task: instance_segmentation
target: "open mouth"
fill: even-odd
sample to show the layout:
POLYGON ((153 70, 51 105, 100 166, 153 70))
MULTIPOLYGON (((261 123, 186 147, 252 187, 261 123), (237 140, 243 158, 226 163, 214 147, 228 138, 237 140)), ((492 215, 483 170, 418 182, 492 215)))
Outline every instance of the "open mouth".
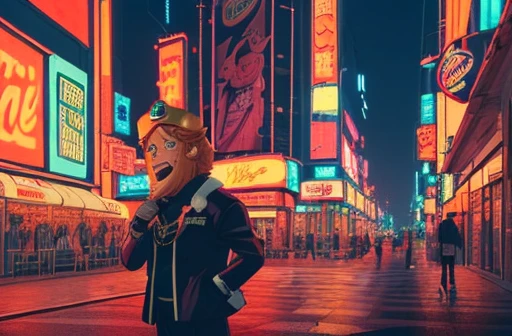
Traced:
POLYGON ((157 181, 160 181, 164 179, 172 173, 173 169, 173 167, 167 162, 163 162, 152 167, 155 174, 157 181))

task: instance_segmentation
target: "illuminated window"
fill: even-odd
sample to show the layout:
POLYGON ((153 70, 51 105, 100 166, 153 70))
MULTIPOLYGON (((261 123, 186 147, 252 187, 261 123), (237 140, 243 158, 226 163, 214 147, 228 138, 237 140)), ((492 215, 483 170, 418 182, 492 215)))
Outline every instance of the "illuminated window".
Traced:
POLYGON ((499 22, 504 5, 504 0, 480 0, 480 30, 486 30, 496 28, 499 22))

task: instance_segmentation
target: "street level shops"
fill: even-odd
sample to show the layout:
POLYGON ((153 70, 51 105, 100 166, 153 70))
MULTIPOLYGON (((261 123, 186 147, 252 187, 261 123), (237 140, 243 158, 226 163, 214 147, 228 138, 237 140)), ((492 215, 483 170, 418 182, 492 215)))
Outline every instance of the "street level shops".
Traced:
POLYGON ((512 5, 508 2, 487 54, 486 60, 480 72, 460 127, 443 167, 443 173, 454 174, 455 191, 453 196, 445 200, 443 208, 444 213, 453 211, 458 213, 457 219, 464 235, 464 264, 487 271, 500 279, 512 282, 512 227, 510 203, 511 203, 510 127, 512 95, 512 72, 509 65, 512 61, 512 5))

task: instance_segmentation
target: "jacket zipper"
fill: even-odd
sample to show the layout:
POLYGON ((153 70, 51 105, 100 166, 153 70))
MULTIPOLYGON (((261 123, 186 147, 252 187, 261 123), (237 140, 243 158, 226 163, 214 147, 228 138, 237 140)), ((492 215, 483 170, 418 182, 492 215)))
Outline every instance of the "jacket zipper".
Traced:
POLYGON ((149 315, 149 323, 152 324, 153 322, 153 315, 154 295, 154 286, 156 271, 157 251, 157 247, 155 242, 153 242, 153 251, 154 249, 153 264, 151 280, 150 296, 149 315))
POLYGON ((173 248, 172 269, 172 276, 173 296, 174 320, 178 322, 178 300, 176 282, 176 249, 177 239, 176 239, 173 244, 173 248))

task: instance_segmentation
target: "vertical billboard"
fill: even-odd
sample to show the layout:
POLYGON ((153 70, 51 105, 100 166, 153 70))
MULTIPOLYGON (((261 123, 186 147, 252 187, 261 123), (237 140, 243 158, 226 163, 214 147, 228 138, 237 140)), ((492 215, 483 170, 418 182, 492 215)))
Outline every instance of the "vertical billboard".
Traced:
POLYGON ((437 155, 436 151, 437 147, 436 138, 436 125, 423 125, 417 129, 417 156, 418 160, 423 161, 436 161, 437 155))
POLYGON ((350 144, 344 135, 342 135, 342 164, 343 168, 347 174, 354 182, 359 183, 359 175, 358 162, 356 154, 353 151, 350 146, 350 144))
POLYGON ((171 106, 183 109, 187 109, 186 96, 187 75, 186 68, 187 37, 183 34, 179 34, 171 37, 159 40, 159 78, 157 85, 159 88, 160 99, 164 101, 171 106))
POLYGON ((86 179, 88 162, 87 157, 87 131, 88 127, 87 90, 87 74, 73 65, 56 55, 50 55, 49 60, 49 73, 48 77, 49 85, 49 168, 51 172, 65 175, 81 179, 86 179))
POLYGON ((335 85, 314 87, 312 90, 312 99, 311 142, 311 159, 336 159, 337 155, 337 140, 338 102, 338 86, 335 85))
POLYGON ((422 125, 435 124, 436 116, 435 111, 436 113, 435 105, 434 94, 430 93, 426 94, 421 95, 420 111, 421 110, 420 120, 422 125))
POLYGON ((85 46, 89 47, 89 0, 56 1, 44 0, 30 0, 28 1, 71 34, 81 41, 85 46))
POLYGON ((216 64, 216 100, 215 141, 217 151, 221 153, 228 153, 246 151, 258 151, 267 150, 267 139, 271 135, 270 122, 271 115, 270 104, 271 92, 273 85, 271 78, 271 20, 273 0, 219 0, 217 4, 215 22, 216 64))
POLYGON ((22 164, 44 168, 44 138, 43 127, 45 123, 43 113, 44 104, 43 97, 43 56, 4 30, 0 28, 0 149, 0 159, 22 164))
POLYGON ((131 134, 130 115, 131 100, 128 98, 116 92, 115 91, 114 98, 114 130, 116 133, 128 136, 131 134))
POLYGON ((311 160, 326 159, 337 159, 338 121, 339 121, 338 102, 338 51, 337 20, 337 0, 312 0, 312 64, 311 69, 312 101, 310 147, 310 156, 311 160))

